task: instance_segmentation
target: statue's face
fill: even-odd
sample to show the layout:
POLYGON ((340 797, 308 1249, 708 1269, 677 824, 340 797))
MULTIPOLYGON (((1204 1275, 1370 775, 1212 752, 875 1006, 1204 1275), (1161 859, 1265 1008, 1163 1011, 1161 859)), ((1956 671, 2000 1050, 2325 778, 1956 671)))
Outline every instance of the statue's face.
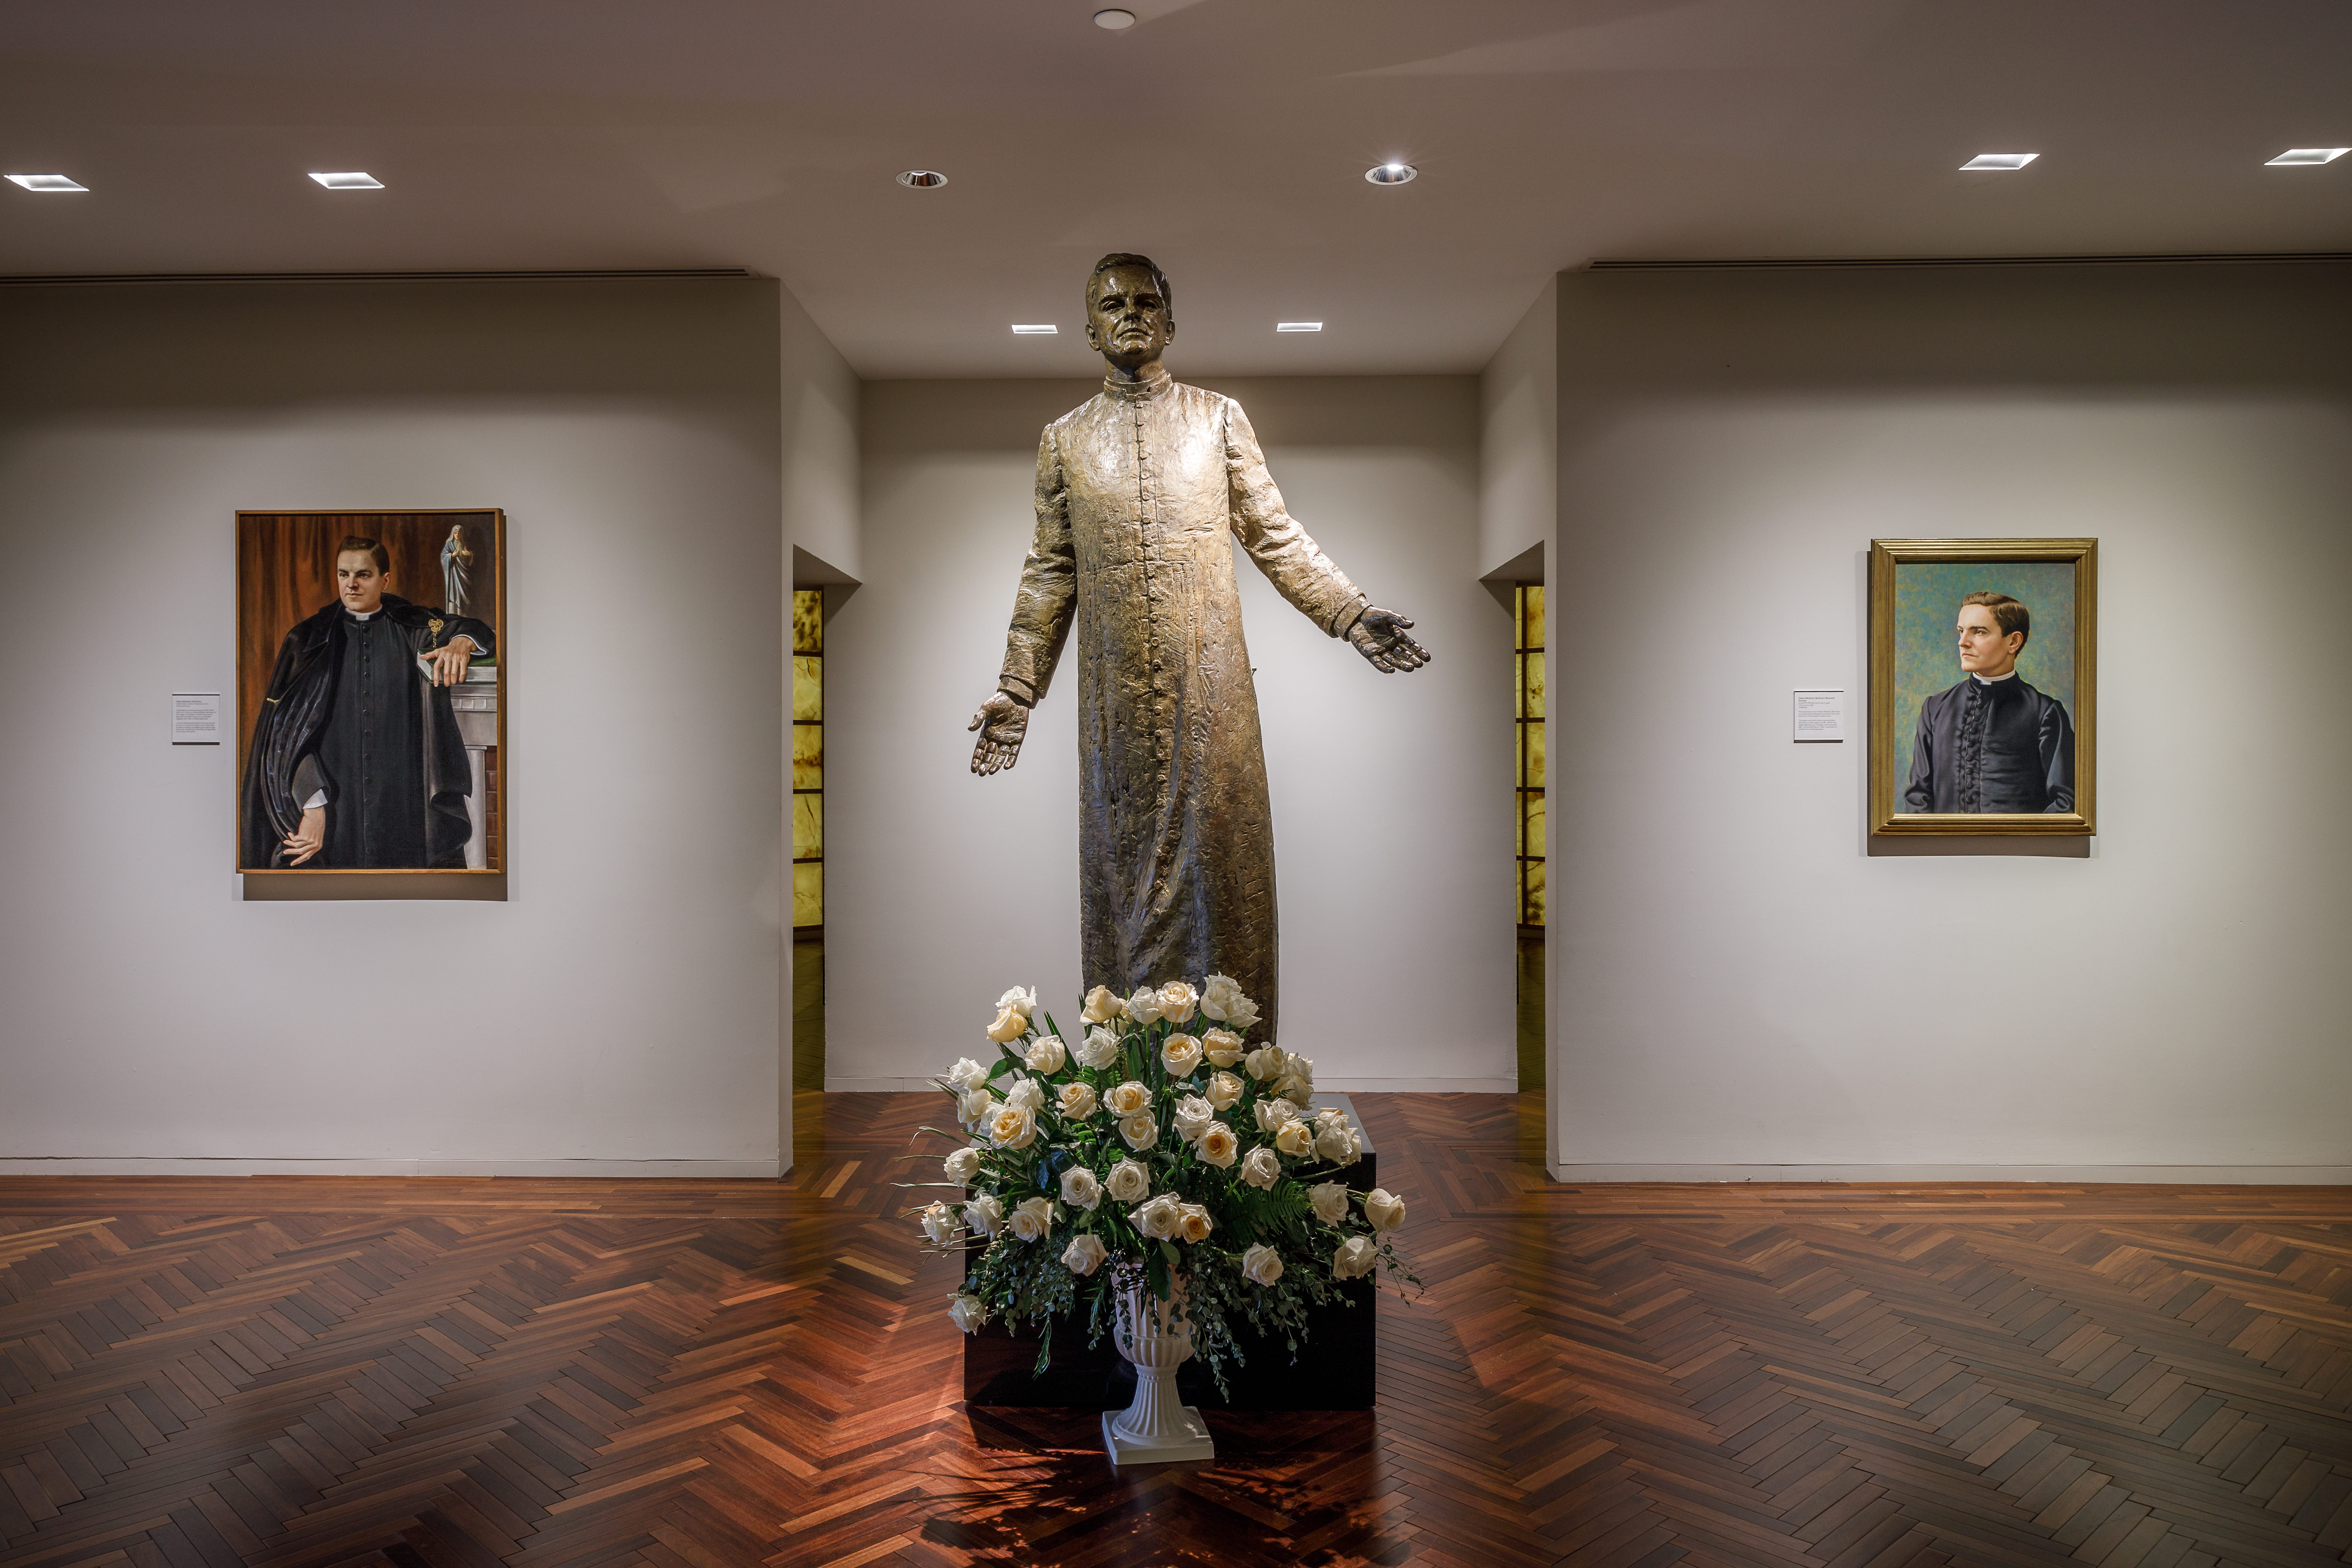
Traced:
POLYGON ((1113 362, 1129 368, 1157 360, 1173 337, 1173 323, 1168 302, 1161 295, 1148 268, 1117 267, 1096 279, 1089 300, 1087 333, 1089 343, 1113 362))

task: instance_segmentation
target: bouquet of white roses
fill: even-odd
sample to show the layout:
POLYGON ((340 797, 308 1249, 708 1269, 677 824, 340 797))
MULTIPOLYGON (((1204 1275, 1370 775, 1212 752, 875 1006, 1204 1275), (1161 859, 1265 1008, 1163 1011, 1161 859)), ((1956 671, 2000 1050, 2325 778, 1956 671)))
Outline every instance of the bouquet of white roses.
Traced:
POLYGON ((1309 1310, 1338 1294, 1334 1284, 1385 1268, 1417 1285, 1387 1236, 1404 1220, 1404 1202, 1381 1189, 1354 1194, 1339 1175, 1361 1155, 1363 1138, 1339 1109, 1312 1110, 1313 1062, 1267 1043, 1252 1049, 1244 1039, 1258 1011, 1230 977, 1211 974, 1201 991, 1180 979, 1122 998, 1097 985, 1084 1000, 1085 1036, 1073 1045, 1026 989, 1008 990, 987 1033, 999 1055, 989 1066, 963 1058, 938 1083, 957 1103, 957 1137, 942 1184, 967 1189, 961 1205, 941 1200, 914 1210, 931 1247, 968 1256, 966 1279, 948 1311, 967 1333, 994 1316, 1042 1323, 1046 1336, 1037 1370, 1050 1364, 1052 1327, 1087 1298, 1092 1342, 1105 1328, 1113 1290, 1136 1279, 1189 1321, 1196 1351, 1224 1388, 1228 1364, 1239 1359, 1231 1325, 1236 1317, 1262 1333, 1282 1332, 1294 1354, 1309 1310))

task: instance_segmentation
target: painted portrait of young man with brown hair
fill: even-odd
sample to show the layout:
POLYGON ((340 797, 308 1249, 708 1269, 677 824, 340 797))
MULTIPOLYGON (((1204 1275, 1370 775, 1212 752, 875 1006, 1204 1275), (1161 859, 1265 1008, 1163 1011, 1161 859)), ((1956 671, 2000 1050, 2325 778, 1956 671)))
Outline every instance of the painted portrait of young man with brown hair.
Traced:
POLYGON ((248 869, 463 868, 473 827, 467 803, 473 781, 447 689, 465 680, 471 659, 495 655, 495 633, 481 619, 424 607, 391 593, 391 554, 376 538, 341 538, 334 555, 335 601, 295 625, 284 639, 254 727, 241 803, 240 865, 248 869))
POLYGON ((2075 741, 2072 723, 2063 703, 2027 683, 2017 672, 2017 659, 2031 637, 2031 615, 2026 604, 2003 593, 1969 593, 1958 608, 1956 629, 1962 680, 1925 699, 1919 710, 1910 775, 1902 798, 1912 813, 2006 814, 2072 812, 2074 808, 2075 741))

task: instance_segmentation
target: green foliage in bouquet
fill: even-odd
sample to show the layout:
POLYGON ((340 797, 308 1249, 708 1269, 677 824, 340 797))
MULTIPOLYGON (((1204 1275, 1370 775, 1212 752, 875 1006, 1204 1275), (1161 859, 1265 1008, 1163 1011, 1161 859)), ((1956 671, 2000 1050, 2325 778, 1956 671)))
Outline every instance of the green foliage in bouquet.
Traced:
POLYGON ((1026 989, 1007 991, 987 1032, 999 1055, 988 1067, 966 1058, 937 1082, 955 1101, 958 1133, 926 1128, 960 1144, 944 1161, 948 1182, 908 1185, 963 1188, 965 1199, 913 1208, 931 1247, 966 1256, 966 1279, 948 1311, 967 1333, 993 1317, 1031 1321, 1045 1331, 1037 1371, 1050 1364, 1053 1326, 1084 1310, 1093 1343, 1108 1327, 1114 1294, 1137 1283, 1177 1307, 1222 1390, 1240 1357, 1233 1325, 1282 1339, 1295 1355, 1311 1309, 1339 1296, 1336 1284, 1384 1268, 1395 1280, 1418 1284, 1388 1237, 1404 1219, 1404 1202, 1383 1190, 1351 1194, 1341 1173, 1361 1156, 1362 1136, 1338 1109, 1312 1111, 1313 1062, 1269 1044, 1251 1048, 1244 1038, 1258 1011, 1229 976, 1209 975, 1202 991, 1178 980, 1121 998, 1098 985, 1084 1000, 1085 1036, 1073 1045, 1026 989))

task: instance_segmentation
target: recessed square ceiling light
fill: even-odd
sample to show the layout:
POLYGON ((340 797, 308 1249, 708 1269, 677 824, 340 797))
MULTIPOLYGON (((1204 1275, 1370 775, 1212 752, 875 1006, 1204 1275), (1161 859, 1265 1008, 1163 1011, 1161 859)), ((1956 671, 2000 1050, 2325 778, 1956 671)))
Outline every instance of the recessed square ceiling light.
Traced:
POLYGON ((2038 153, 1980 153, 1959 167, 1964 171, 2016 171, 2023 168, 2038 158, 2038 153))
POLYGON ((57 174, 12 174, 4 176, 9 181, 28 191, 40 192, 86 192, 87 188, 68 176, 57 174))
POLYGON ((383 184, 366 173, 354 171, 351 172, 310 173, 309 177, 325 188, 335 190, 383 189, 383 184))
POLYGON ((2352 149, 2343 148, 2307 148, 2304 149, 2292 149, 2266 162, 2265 166, 2294 166, 2325 164, 2332 162, 2352 149))
POLYGON ((1276 329, 1277 332, 1319 332, 1324 325, 1321 321, 1288 321, 1277 323, 1276 329))
POLYGON ((1011 331, 1017 335, 1057 335, 1057 326, 1054 324, 1016 324, 1012 325, 1011 331))

